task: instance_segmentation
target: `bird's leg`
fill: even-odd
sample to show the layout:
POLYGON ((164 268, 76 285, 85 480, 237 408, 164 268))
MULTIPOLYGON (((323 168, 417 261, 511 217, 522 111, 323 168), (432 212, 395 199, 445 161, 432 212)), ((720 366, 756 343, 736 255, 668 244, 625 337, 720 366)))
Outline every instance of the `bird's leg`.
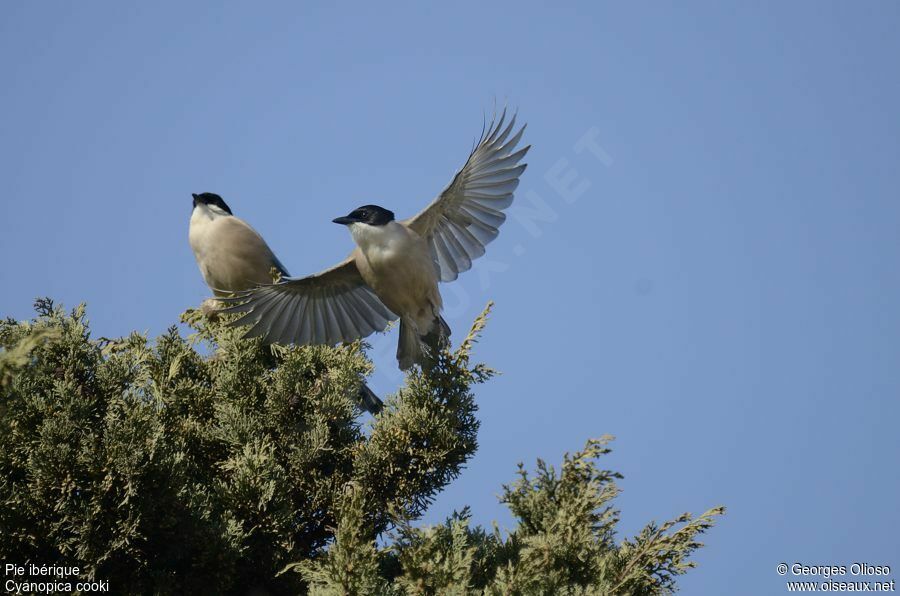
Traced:
POLYGON ((212 297, 208 299, 204 300, 200 307, 201 313, 211 322, 217 321, 219 317, 219 310, 224 306, 212 297))

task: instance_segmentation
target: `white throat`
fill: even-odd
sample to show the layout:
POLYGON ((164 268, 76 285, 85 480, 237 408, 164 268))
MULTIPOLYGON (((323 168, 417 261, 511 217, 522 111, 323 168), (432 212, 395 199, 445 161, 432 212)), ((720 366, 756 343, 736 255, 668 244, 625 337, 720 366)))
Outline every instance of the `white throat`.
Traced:
POLYGON ((372 251, 382 251, 398 249, 408 241, 408 231, 394 220, 384 225, 378 226, 362 223, 353 223, 348 226, 355 242, 366 255, 372 251))
POLYGON ((198 204, 193 209, 190 222, 192 226, 203 224, 220 218, 229 216, 229 214, 217 206, 206 204, 198 204))

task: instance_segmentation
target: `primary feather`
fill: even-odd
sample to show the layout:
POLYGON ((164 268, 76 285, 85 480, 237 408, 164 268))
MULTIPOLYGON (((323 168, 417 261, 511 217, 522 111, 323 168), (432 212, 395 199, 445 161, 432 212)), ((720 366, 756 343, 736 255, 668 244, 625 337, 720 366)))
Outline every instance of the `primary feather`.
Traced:
POLYGON ((442 282, 453 281, 463 272, 471 268, 473 260, 483 255, 487 244, 497 237, 500 227, 506 218, 504 210, 511 205, 514 191, 527 164, 518 165, 531 146, 515 150, 525 130, 524 125, 513 134, 516 118, 514 114, 507 125, 505 108, 499 120, 490 124, 482 135, 462 169, 457 173, 451 182, 428 207, 404 223, 428 241, 431 252, 438 265, 442 282))

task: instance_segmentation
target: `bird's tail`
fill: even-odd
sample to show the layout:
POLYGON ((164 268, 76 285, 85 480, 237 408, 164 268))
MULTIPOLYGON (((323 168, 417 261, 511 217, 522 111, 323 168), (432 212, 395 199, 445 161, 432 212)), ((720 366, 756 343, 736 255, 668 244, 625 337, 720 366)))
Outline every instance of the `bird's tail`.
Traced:
POLYGON ((420 336, 415 322, 405 318, 401 318, 400 327, 400 336, 398 344, 397 357, 401 370, 406 370, 414 364, 418 364, 424 368, 433 366, 439 352, 448 344, 451 331, 449 326, 439 314, 435 319, 431 331, 424 336, 420 336))
POLYGON ((358 397, 362 408, 373 415, 377 414, 383 409, 383 401, 364 383, 362 383, 359 390, 358 397))
POLYGON ((436 318, 431 331, 423 338, 427 346, 431 349, 435 356, 442 349, 448 345, 451 332, 450 328, 446 321, 439 314, 436 318))
POLYGON ((418 332, 418 328, 415 322, 405 317, 401 317, 397 353, 397 358, 400 370, 406 370, 410 368, 416 363, 422 363, 424 360, 423 346, 418 332))

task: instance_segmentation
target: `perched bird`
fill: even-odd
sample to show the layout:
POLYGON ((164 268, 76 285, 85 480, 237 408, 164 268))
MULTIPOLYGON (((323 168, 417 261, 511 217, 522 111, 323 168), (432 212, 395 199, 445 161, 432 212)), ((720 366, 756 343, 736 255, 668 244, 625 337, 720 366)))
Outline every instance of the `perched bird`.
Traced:
POLYGON ((505 109, 499 120, 486 128, 460 171, 434 201, 418 214, 404 221, 397 221, 391 211, 375 205, 365 205, 333 221, 347 226, 357 246, 348 258, 334 267, 313 276, 266 284, 239 294, 227 301, 234 304, 225 311, 245 313, 234 325, 250 325, 247 336, 262 336, 272 342, 315 343, 332 343, 366 337, 379 322, 366 318, 366 309, 359 304, 359 288, 368 288, 401 321, 397 357, 401 369, 429 362, 428 354, 449 337, 450 329, 441 316, 442 302, 437 283, 455 280, 459 273, 470 269, 474 259, 484 254, 486 245, 497 236, 525 165, 519 163, 531 146, 516 150, 526 126, 514 132, 515 116, 506 124, 505 109))
POLYGON ((240 218, 233 216, 232 211, 219 195, 212 193, 192 194, 193 205, 189 229, 189 241, 204 280, 216 296, 224 297, 234 292, 249 289, 258 285, 271 283, 273 269, 281 275, 288 276, 287 270, 277 258, 262 237, 248 224, 240 218))
MULTIPOLYGON (((246 222, 232 214, 231 210, 219 195, 212 193, 193 194, 193 206, 189 229, 189 242, 205 282, 217 297, 223 298, 231 294, 273 282, 273 273, 283 276, 289 276, 287 270, 277 258, 262 237, 246 222)), ((373 317, 372 332, 377 328, 383 328, 393 316, 371 293, 363 290, 358 297, 361 303, 366 304, 378 317, 373 317)), ((360 401, 365 409, 374 414, 381 410, 383 403, 363 382, 360 389, 360 401)), ((280 338, 269 338, 274 341, 280 338)))

